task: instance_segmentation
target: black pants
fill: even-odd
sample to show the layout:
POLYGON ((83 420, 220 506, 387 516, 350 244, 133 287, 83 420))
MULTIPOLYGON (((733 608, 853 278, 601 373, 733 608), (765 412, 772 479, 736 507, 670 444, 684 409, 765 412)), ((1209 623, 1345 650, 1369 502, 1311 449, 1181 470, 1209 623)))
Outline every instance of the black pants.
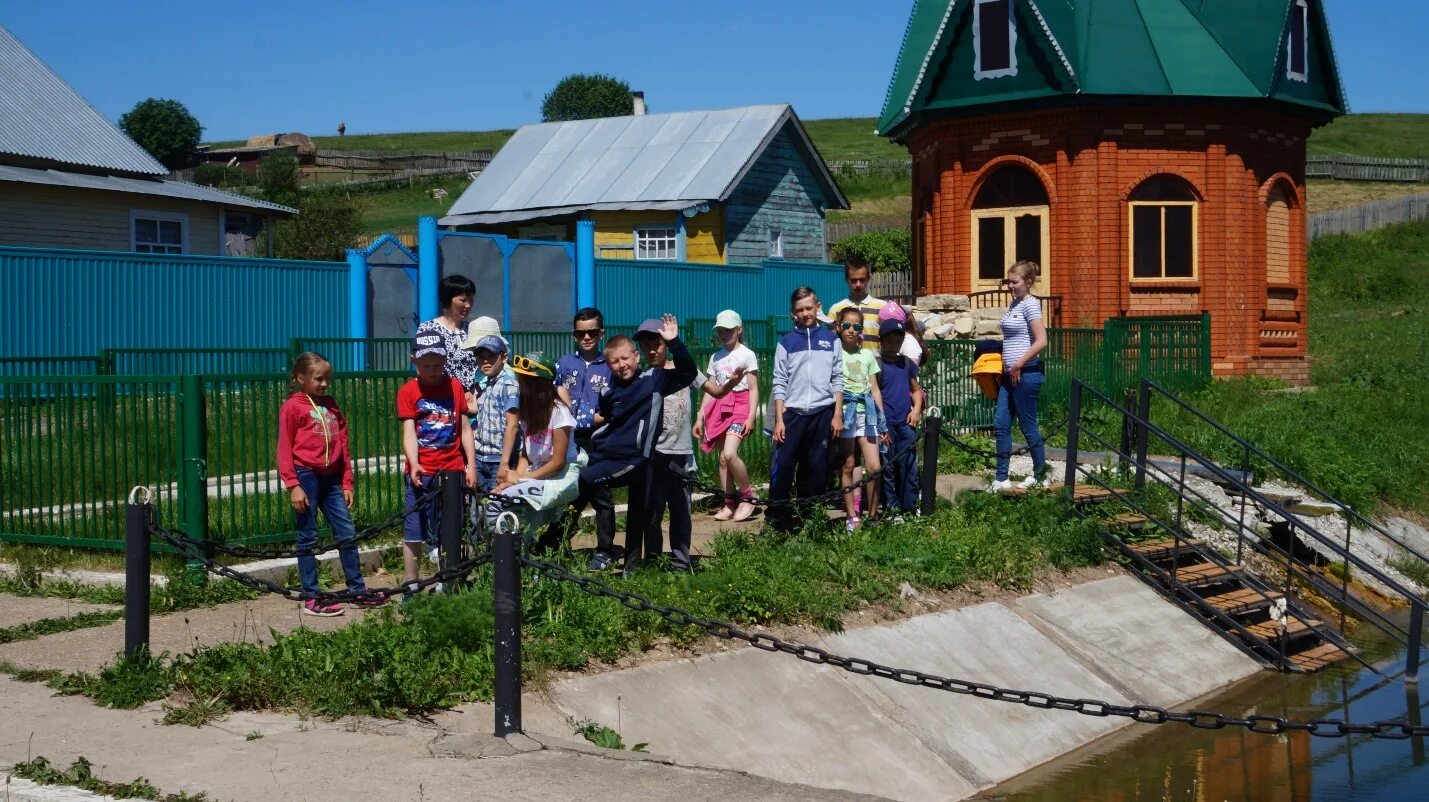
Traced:
MULTIPOLYGON (((615 516, 613 499, 610 487, 601 486, 588 498, 582 495, 572 504, 572 514, 577 522, 581 512, 589 505, 594 511, 595 525, 598 543, 607 544, 607 549, 613 546, 615 531, 615 516)), ((546 551, 565 542, 569 537, 569 519, 563 516, 551 524, 546 533, 540 538, 539 547, 546 551)), ((575 435, 577 446, 591 455, 590 430, 577 430, 575 435)))
MULTIPOLYGON (((791 499, 791 491, 797 488, 798 498, 805 498, 821 494, 826 491, 830 474, 829 463, 829 450, 833 410, 832 405, 805 415, 791 410, 785 410, 783 419, 785 431, 784 443, 778 445, 773 456, 770 500, 779 501, 791 499)), ((794 512, 784 505, 773 510, 775 520, 782 525, 791 525, 794 512)))
POLYGON ((644 552, 652 557, 664 551, 661 522, 667 509, 669 513, 669 538, 672 563, 678 567, 689 567, 692 532, 691 501, 690 489, 685 480, 693 471, 693 454, 665 454, 656 451, 651 460, 644 523, 644 552))
MULTIPOLYGON (((640 456, 635 458, 598 460, 590 463, 581 471, 578 497, 574 504, 578 509, 602 491, 607 494, 615 487, 628 487, 625 539, 625 566, 634 567, 643 559, 645 505, 651 467, 651 461, 640 456)), ((597 530, 597 552, 607 555, 614 555, 614 525, 608 533, 597 530)))

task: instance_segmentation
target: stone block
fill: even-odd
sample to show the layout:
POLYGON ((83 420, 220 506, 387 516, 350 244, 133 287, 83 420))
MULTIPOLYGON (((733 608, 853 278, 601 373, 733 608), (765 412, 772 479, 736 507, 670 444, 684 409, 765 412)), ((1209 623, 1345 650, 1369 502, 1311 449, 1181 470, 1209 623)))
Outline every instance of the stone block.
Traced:
POLYGON ((973 335, 976 328, 976 319, 970 315, 965 314, 958 317, 953 324, 953 332, 960 338, 965 338, 973 335))
POLYGON ((936 312, 959 311, 966 310, 969 306, 968 297, 964 295, 942 294, 936 294, 919 297, 916 305, 920 309, 936 312))
POLYGON ((1001 338, 1001 330, 999 320, 990 320, 985 318, 977 320, 975 328, 975 336, 982 337, 990 337, 1001 338))

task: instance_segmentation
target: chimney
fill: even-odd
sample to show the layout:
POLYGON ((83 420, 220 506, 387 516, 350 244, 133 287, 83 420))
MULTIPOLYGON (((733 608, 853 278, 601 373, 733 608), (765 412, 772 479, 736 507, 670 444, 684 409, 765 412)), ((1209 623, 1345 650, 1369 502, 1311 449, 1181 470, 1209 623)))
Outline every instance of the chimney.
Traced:
POLYGON ((644 116, 646 113, 646 106, 643 91, 632 91, 631 96, 634 116, 644 116))

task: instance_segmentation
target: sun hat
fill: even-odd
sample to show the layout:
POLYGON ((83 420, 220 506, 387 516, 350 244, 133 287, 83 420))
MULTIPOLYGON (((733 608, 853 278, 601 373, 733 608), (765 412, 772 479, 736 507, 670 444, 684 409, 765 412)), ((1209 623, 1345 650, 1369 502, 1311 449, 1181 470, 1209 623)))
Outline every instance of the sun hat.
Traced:
POLYGON ((899 323, 906 322, 908 316, 906 310, 900 305, 895 302, 890 301, 880 308, 878 315, 879 321, 895 321, 899 323))
POLYGON ((538 353, 527 355, 516 355, 510 358, 509 366, 513 372, 531 377, 554 379, 554 369, 542 361, 542 354, 538 353))
POLYGON ((487 336, 496 336, 506 343, 505 337, 501 337, 499 322, 490 316, 481 316, 469 322, 466 332, 459 347, 464 350, 472 350, 476 349, 480 340, 487 336))
POLYGON ((442 336, 433 330, 417 333, 413 338, 411 344, 411 357, 415 359, 432 354, 436 354, 446 357, 446 352, 442 336))
POLYGON ((730 329, 742 327, 742 318, 738 313, 731 309, 727 309, 720 312, 717 316, 714 324, 714 328, 721 328, 730 329))

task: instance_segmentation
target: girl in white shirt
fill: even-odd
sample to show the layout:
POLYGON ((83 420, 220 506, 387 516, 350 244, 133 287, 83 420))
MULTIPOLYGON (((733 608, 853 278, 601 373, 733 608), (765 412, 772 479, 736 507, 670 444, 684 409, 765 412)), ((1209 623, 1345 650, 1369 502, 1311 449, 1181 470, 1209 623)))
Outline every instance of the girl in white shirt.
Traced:
POLYGON ((493 492, 522 501, 521 505, 504 505, 493 500, 486 502, 487 525, 493 526, 500 513, 508 509, 516 513, 522 524, 521 531, 528 534, 544 528, 557 518, 576 497, 580 470, 586 463, 587 455, 578 449, 574 437, 575 420, 571 409, 558 398, 551 368, 528 356, 514 356, 509 365, 517 377, 519 396, 517 412, 523 448, 517 467, 509 476, 509 480, 497 486, 493 492))
POLYGON ((715 513, 716 520, 744 521, 754 513, 754 494, 746 464, 738 454, 742 439, 754 431, 754 416, 760 402, 757 378, 758 363, 754 352, 742 343, 742 318, 734 310, 724 310, 716 317, 715 330, 724 347, 710 358, 707 374, 716 385, 725 385, 741 368, 745 375, 727 395, 717 398, 707 394, 697 415, 693 430, 694 436, 701 441, 701 449, 708 453, 718 448, 720 482, 728 501, 715 513))

